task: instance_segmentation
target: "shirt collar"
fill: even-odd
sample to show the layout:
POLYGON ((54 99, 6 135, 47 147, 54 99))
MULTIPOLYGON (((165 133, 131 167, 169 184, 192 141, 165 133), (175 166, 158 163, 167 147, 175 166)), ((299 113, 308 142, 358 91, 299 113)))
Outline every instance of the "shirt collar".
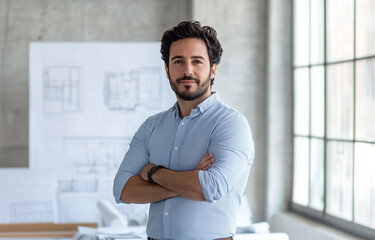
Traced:
MULTIPOLYGON (((220 100, 219 93, 217 92, 212 92, 212 94, 207 98, 199 104, 198 103, 197 108, 192 110, 192 112, 198 112, 193 110, 197 110, 201 113, 203 113, 212 106, 216 103, 221 101, 220 100)), ((179 113, 178 104, 176 101, 172 109, 175 113, 176 118, 180 119, 179 118, 179 113)), ((190 117, 192 115, 191 113, 190 117)))
POLYGON ((220 101, 219 94, 220 93, 214 92, 211 95, 202 102, 199 105, 198 103, 197 109, 202 113, 204 112, 216 103, 220 101))

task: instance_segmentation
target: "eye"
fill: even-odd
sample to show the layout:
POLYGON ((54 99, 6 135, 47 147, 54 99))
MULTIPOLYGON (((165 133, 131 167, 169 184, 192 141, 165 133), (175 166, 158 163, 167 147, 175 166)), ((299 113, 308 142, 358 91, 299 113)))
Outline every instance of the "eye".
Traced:
POLYGON ((182 63, 182 60, 176 60, 172 63, 174 64, 178 64, 182 63))
POLYGON ((203 63, 199 60, 194 60, 194 63, 196 64, 200 64, 203 63))

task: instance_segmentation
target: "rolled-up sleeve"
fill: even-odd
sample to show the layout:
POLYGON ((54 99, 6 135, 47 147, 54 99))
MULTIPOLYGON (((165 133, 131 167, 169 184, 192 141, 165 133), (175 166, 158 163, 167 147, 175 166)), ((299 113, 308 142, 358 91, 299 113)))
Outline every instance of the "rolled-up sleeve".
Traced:
POLYGON ((211 167, 211 168, 206 171, 199 171, 198 176, 203 192, 207 202, 214 202, 222 198, 232 191, 242 176, 253 162, 254 154, 254 145, 250 127, 245 117, 238 112, 233 112, 220 121, 215 128, 211 136, 209 149, 209 153, 213 153, 215 161, 211 167))
POLYGON ((114 179, 113 189, 113 193, 116 203, 125 203, 121 199, 121 194, 123 189, 129 178, 134 175, 138 175, 139 173, 146 164, 149 163, 149 154, 147 148, 146 136, 147 132, 147 120, 141 126, 135 134, 131 141, 129 148, 122 162, 114 179))

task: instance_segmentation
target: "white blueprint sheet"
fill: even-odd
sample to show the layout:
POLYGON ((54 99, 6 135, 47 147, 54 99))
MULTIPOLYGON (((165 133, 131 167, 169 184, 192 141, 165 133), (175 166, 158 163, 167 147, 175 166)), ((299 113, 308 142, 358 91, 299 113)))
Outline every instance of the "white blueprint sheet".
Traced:
POLYGON ((171 107, 176 100, 165 74, 164 63, 161 59, 159 42, 129 43, 44 43, 30 43, 29 101, 29 169, 0 170, 0 177, 2 196, 8 196, 0 201, 0 222, 19 222, 23 215, 28 215, 28 222, 54 219, 59 222, 67 222, 98 221, 96 201, 106 197, 114 203, 112 195, 112 181, 127 149, 132 136, 147 117, 171 107), (31 207, 36 209, 32 214, 26 213, 31 207), (35 186, 32 181, 39 181, 35 186), (10 182, 9 178, 14 180, 14 184, 10 182), (8 189, 5 194, 2 189, 8 189), (14 212, 20 215, 15 217, 14 212), (21 203, 25 204, 23 209, 21 203))

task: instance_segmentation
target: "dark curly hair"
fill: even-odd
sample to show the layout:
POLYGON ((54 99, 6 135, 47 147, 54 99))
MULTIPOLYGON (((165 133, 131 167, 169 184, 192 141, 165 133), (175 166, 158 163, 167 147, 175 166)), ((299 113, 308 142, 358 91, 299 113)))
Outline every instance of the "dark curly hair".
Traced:
MULTIPOLYGON (((206 44, 208 51, 209 58, 211 67, 215 64, 219 64, 223 50, 217 36, 216 30, 209 26, 204 26, 202 27, 199 21, 191 20, 193 21, 184 21, 180 23, 176 26, 166 31, 163 35, 161 41, 161 50, 162 58, 169 69, 169 59, 170 47, 172 43, 178 40, 188 38, 198 38, 203 40, 206 44)), ((211 81, 211 85, 213 85, 214 77, 211 81)))

